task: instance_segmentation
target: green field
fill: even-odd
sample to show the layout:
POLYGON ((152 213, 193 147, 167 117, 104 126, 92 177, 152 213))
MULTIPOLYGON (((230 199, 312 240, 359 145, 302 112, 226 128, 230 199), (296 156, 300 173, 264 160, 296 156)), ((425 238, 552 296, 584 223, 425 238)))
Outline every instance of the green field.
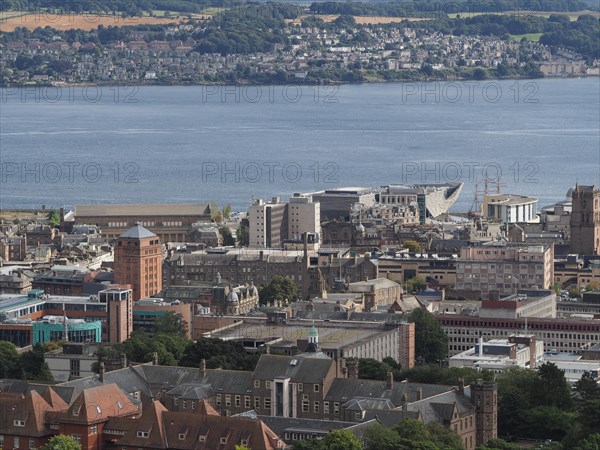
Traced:
POLYGON ((538 42, 543 33, 530 33, 528 34, 520 34, 518 35, 510 34, 510 38, 516 40, 516 41, 520 41, 524 38, 525 38, 530 41, 538 42))

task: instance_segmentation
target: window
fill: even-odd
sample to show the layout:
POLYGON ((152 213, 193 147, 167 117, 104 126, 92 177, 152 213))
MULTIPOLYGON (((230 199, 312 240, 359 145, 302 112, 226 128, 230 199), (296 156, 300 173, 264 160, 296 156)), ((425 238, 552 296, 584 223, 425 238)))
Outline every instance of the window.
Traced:
POLYGON ((221 394, 217 394, 216 401, 216 405, 220 406, 221 404, 221 394))
POLYGON ((178 397, 175 397, 174 400, 174 405, 177 406, 178 404, 178 397))
POLYGON ((339 402, 334 402, 334 414, 339 414, 339 402))
POLYGON ((298 383, 298 391, 301 392, 303 391, 303 385, 302 383, 298 383))
POLYGON ((251 403, 250 400, 250 396, 245 396, 244 399, 244 407, 246 408, 250 408, 251 403))
POLYGON ((70 375, 73 377, 79 377, 80 375, 80 360, 78 359, 71 359, 70 362, 70 375))
POLYGON ((0 446, 2 446, 3 448, 4 444, 4 435, 0 435, 0 446))
POLYGON ((236 407, 240 407, 241 405, 241 397, 240 395, 236 395, 235 398, 235 405, 236 407))
POLYGON ((325 414, 329 414, 329 402, 323 402, 323 411, 325 414))
POLYGON ((315 401, 314 404, 314 413, 319 413, 320 411, 320 405, 318 401, 315 401))
POLYGON ((13 425, 16 427, 23 427, 25 426, 25 422, 24 420, 16 419, 13 421, 13 425))
POLYGON ((319 392, 319 388, 320 388, 319 384, 314 384, 314 392, 319 392))
POLYGON ((241 439, 241 445, 246 446, 248 444, 248 440, 246 439, 241 439))
POLYGON ((182 405, 183 409, 187 409, 187 401, 185 400, 183 400, 182 405))
POLYGON ((227 437, 221 437, 220 439, 220 443, 222 444, 226 444, 227 442, 227 437))
POLYGON ((271 389, 271 381, 265 381, 265 388, 267 389, 271 389))
POLYGON ((15 448, 19 448, 20 446, 20 440, 18 436, 15 436, 13 439, 13 447, 15 448))
POLYGON ((303 401, 302 404, 302 412, 309 412, 309 401, 303 401))
POLYGON ((90 427, 90 434, 97 434, 97 425, 94 425, 90 427))
POLYGON ((254 409, 258 410, 259 408, 260 410, 260 397, 255 397, 254 400, 254 409))
POLYGON ((267 397, 265 398, 264 399, 264 407, 266 410, 270 410, 271 406, 271 399, 267 397))
POLYGON ((35 440, 36 439, 30 438, 29 441, 29 450, 34 450, 36 449, 35 440))
POLYGON ((185 435, 186 437, 185 433, 179 433, 178 436, 179 440, 185 440, 185 435))
POLYGON ((204 435, 199 435, 199 442, 205 442, 206 440, 206 436, 204 435))
POLYGON ((254 388, 259 389, 260 387, 260 380, 254 380, 254 388))
POLYGON ((137 433, 137 437, 144 438, 148 438, 149 436, 149 432, 143 431, 138 431, 137 433))
POLYGON ((227 406, 231 406, 231 395, 227 394, 226 393, 225 400, 225 405, 227 406))

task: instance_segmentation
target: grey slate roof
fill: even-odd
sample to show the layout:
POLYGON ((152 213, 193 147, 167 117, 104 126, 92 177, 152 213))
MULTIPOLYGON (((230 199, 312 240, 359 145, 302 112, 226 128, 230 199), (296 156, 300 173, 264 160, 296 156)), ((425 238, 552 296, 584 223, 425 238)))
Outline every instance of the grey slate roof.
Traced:
POLYGON ((321 353, 305 353, 299 355, 291 356, 269 355, 262 355, 255 369, 254 373, 255 379, 268 380, 272 380, 278 377, 290 378, 293 383, 298 382, 320 384, 326 376, 330 369, 335 363, 332 359, 321 353), (292 365, 292 360, 296 360, 296 364, 292 365))
POLYGON ((395 409, 391 410, 368 410, 365 414, 364 418, 361 422, 368 422, 375 419, 383 425, 389 427, 393 426, 405 419, 408 418, 415 420, 419 420, 420 414, 418 411, 404 411, 401 409, 395 409))
POLYGON ((375 398, 388 399, 397 407, 402 404, 402 396, 406 393, 408 402, 415 402, 417 398, 417 389, 422 388, 422 398, 426 399, 433 396, 452 391, 453 387, 447 386, 416 383, 395 382, 391 390, 387 389, 385 381, 357 379, 351 379, 335 378, 327 394, 325 400, 343 403, 356 398, 375 398))
POLYGON ((455 407, 460 416, 473 412, 473 407, 470 401, 470 388, 465 388, 465 395, 455 390, 450 391, 437 396, 432 399, 428 399, 408 404, 408 410, 420 413, 425 423, 436 421, 447 424, 451 420, 455 407))
POLYGON ((286 432, 290 432, 324 435, 333 430, 347 428, 356 424, 352 422, 335 421, 314 419, 289 418, 259 415, 258 418, 263 421, 266 425, 278 435, 283 438, 286 432))
POLYGON ((120 238, 139 239, 157 237, 156 235, 138 223, 137 223, 124 233, 119 236, 120 238))

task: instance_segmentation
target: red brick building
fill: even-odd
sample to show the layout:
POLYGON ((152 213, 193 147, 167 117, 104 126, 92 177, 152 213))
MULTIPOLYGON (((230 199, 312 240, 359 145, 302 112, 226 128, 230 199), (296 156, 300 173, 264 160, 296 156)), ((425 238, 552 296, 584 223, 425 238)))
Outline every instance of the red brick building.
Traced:
POLYGON ((114 253, 114 264, 115 282, 120 285, 130 285, 133 290, 133 302, 142 298, 146 298, 158 293, 162 290, 162 248, 158 237, 138 223, 117 238, 114 253))

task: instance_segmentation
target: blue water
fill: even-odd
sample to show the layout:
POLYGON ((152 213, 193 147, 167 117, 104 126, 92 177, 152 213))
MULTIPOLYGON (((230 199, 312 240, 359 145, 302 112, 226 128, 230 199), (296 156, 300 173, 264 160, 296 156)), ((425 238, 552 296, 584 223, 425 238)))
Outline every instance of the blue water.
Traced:
POLYGON ((345 85, 338 88, 285 86, 263 87, 121 87, 0 90, 0 207, 72 206, 78 203, 117 202, 204 202, 231 203, 236 210, 246 210, 252 199, 344 186, 378 186, 391 183, 409 183, 463 181, 466 187, 453 210, 468 210, 472 205, 475 180, 483 178, 486 166, 489 178, 501 175, 501 191, 538 196, 541 207, 562 199, 573 184, 600 184, 600 78, 560 80, 485 81, 477 83, 424 83, 345 85))

